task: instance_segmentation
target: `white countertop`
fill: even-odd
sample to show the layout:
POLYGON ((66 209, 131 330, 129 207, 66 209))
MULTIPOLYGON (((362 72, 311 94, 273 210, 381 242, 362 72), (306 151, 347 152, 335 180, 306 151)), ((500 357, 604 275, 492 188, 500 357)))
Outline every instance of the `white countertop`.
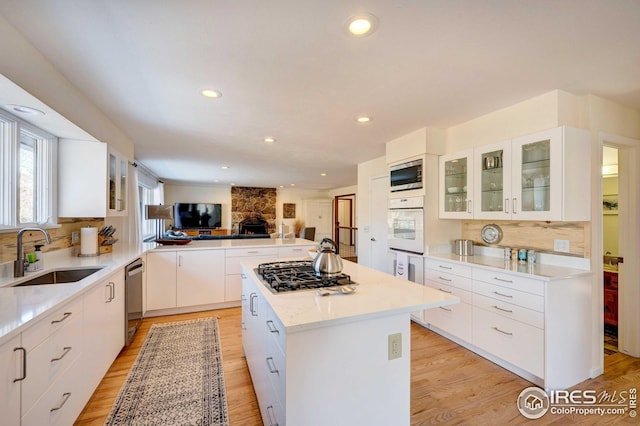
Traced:
POLYGON ((358 284, 355 293, 325 296, 319 296, 315 290, 307 290, 288 293, 274 294, 268 289, 254 271, 263 260, 242 262, 252 280, 253 280, 288 332, 293 332, 314 328, 410 312, 458 303, 460 299, 449 294, 386 274, 352 262, 343 260, 343 272, 350 275, 351 279, 358 284))
MULTIPOLYGON (((312 241, 301 239, 292 240, 272 239, 233 239, 231 240, 198 240, 184 246, 172 245, 163 246, 153 243, 145 243, 140 246, 132 247, 121 244, 115 245, 113 253, 92 257, 79 257, 74 254, 79 248, 64 249, 44 253, 44 269, 36 272, 25 272, 25 277, 17 278, 10 276, 0 276, 0 345, 20 332, 30 325, 29 323, 45 316, 59 307, 88 291, 113 272, 122 268, 147 251, 162 250, 191 250, 260 247, 283 247, 297 245, 315 245, 312 241), (101 270, 77 282, 72 283, 15 287, 13 285, 54 270, 91 268, 100 266, 101 270)), ((12 268, 12 263, 2 265, 7 269, 12 268)))
POLYGON ((515 275, 526 276, 530 278, 539 278, 548 281, 563 279, 587 275, 592 273, 588 270, 536 263, 532 264, 528 263, 520 263, 516 261, 506 261, 501 257, 485 256, 481 255, 465 256, 461 256, 450 253, 445 254, 436 254, 424 256, 428 259, 430 258, 457 262, 468 265, 481 267, 493 270, 498 269, 503 272, 515 275))

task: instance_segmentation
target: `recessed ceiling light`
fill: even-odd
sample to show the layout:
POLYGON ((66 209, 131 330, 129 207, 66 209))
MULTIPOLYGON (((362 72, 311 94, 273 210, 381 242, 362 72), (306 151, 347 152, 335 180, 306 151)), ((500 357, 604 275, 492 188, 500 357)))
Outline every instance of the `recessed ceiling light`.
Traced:
POLYGON ((373 120, 372 119, 372 118, 368 116, 360 116, 356 118, 356 121, 359 123, 368 123, 373 120))
POLYGON ((362 37, 367 36, 373 33, 377 29, 378 23, 378 19, 373 15, 369 14, 365 14, 352 17, 347 22, 347 29, 350 34, 357 37, 362 37))
POLYGON ((296 185, 293 183, 291 183, 290 186, 293 187, 296 185))
POLYGON ((284 188, 284 185, 279 185, 279 188, 284 188))
POLYGON ((221 169, 225 170, 229 169, 229 166, 224 165, 220 167, 222 168, 221 169))
POLYGON ((220 91, 213 89, 206 89, 201 91, 201 94, 206 97, 213 98, 219 98, 223 95, 222 94, 220 91))
POLYGON ((13 104, 6 105, 6 106, 16 112, 24 114, 35 115, 44 115, 46 114, 42 111, 31 107, 26 106, 13 104))
POLYGON ((319 174, 324 177, 325 176, 327 176, 327 173, 326 173, 322 172, 324 173, 319 174))
POLYGON ((265 143, 275 143, 276 141, 276 139, 272 137, 265 137, 264 140, 265 143))

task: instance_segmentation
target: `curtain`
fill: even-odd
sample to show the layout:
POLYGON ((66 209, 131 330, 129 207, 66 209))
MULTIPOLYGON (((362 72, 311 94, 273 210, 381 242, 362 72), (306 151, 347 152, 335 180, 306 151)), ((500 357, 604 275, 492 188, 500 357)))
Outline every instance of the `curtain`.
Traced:
POLYGON ((129 182, 127 200, 130 211, 128 218, 128 243, 132 246, 140 246, 142 241, 141 222, 142 215, 140 205, 138 185, 138 173, 137 169, 134 165, 130 164, 128 166, 129 182))

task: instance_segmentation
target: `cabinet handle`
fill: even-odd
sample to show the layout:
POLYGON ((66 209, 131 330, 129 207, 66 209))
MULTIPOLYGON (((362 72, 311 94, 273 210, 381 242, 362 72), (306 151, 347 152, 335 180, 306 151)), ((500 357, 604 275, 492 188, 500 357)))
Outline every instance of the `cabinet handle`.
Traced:
POLYGON ((440 288, 437 289, 439 290, 446 293, 452 294, 452 291, 450 291, 440 288))
POLYGON ((268 327, 270 332, 273 333, 278 333, 279 335, 279 331, 275 326, 272 320, 268 320, 266 323, 268 327))
POLYGON ((241 278, 244 279, 248 278, 247 277, 247 275, 245 274, 241 274, 241 278))
POLYGON ((182 257, 180 254, 178 257, 178 266, 181 267, 182 267, 182 257))
POLYGON ((509 212, 508 206, 509 208, 509 202, 508 198, 505 198, 504 203, 504 213, 506 214, 510 213, 509 212))
POLYGON ((507 283, 513 283, 513 281, 512 280, 502 279, 498 277, 495 277, 494 275, 493 279, 499 281, 507 283))
POLYGON ((252 250, 254 251, 247 251, 248 254, 256 254, 261 253, 257 250, 252 250))
POLYGON ((471 214, 472 212, 472 201, 470 200, 468 200, 468 208, 467 213, 471 214))
POLYGON ((15 349, 14 347, 14 352, 18 351, 18 350, 22 351, 22 376, 13 380, 14 383, 17 382, 21 381, 25 379, 27 375, 27 352, 25 348, 23 347, 16 347, 15 349))
POLYGON ((257 295, 254 293, 253 292, 250 296, 250 311, 252 316, 258 316, 257 312, 255 312, 254 307, 254 299, 257 299, 257 295))
POLYGON ((241 322, 241 329, 245 330, 247 329, 245 325, 245 322, 241 322))
POLYGON ((449 282, 452 282, 452 279, 448 279, 441 276, 439 276, 438 279, 449 282))
POLYGON ((493 309, 494 308, 501 311, 508 313, 513 313, 513 311, 511 310, 506 309, 498 307, 497 305, 493 305, 493 309))
POLYGON ((115 299, 115 283, 113 282, 109 282, 110 296, 108 303, 115 299))
POLYGON ((514 296, 505 294, 495 291, 493 293, 500 296, 510 298, 514 298, 512 297, 514 296))
POLYGON ((267 365, 270 372, 271 373, 275 374, 279 374, 279 372, 275 365, 275 364, 272 357, 267 357, 266 360, 267 365), (269 360, 271 360, 271 364, 270 363, 269 360), (272 364, 273 364, 273 368, 271 365, 272 364))
POLYGON ((442 265, 438 265, 439 268, 451 270, 453 268, 451 267, 442 265))
POLYGON ((272 412, 274 411, 273 406, 268 406, 266 410, 269 426, 278 426, 278 425, 277 421, 272 421, 271 415, 272 417, 272 412))
POLYGON ((517 202, 517 198, 513 198, 512 213, 513 214, 517 214, 517 208, 516 210, 517 202))
POLYGON ((303 251, 304 250, 299 248, 295 248, 293 249, 292 250, 292 251, 297 252, 303 251))
POLYGON ((58 320, 55 320, 51 321, 51 324, 60 323, 67 319, 68 317, 72 315, 72 313, 70 312, 65 312, 62 318, 58 320))
POLYGON ((50 363, 56 362, 63 359, 70 351, 73 348, 71 347, 64 347, 63 350, 63 352, 61 356, 54 358, 51 359, 50 363))
POLYGON ((241 300, 244 301, 246 301, 246 297, 243 293, 241 296, 241 300))
POLYGON ((496 331, 506 335, 512 336, 513 334, 514 333, 504 331, 500 329, 499 328, 494 326, 494 327, 491 328, 494 329, 496 331))
POLYGON ((65 404, 71 395, 71 393, 69 392, 63 394, 63 399, 60 405, 51 409, 50 412, 53 412, 61 409, 65 404))
POLYGON ((439 307, 439 308, 448 312, 452 312, 452 309, 443 307, 439 307))

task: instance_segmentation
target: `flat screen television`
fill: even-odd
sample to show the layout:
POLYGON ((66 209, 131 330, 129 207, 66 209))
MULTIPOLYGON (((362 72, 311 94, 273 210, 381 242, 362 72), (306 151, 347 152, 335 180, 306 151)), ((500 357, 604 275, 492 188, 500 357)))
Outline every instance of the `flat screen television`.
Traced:
POLYGON ((217 228, 221 227, 221 215, 222 205, 209 203, 175 203, 174 208, 174 224, 176 228, 217 228))

